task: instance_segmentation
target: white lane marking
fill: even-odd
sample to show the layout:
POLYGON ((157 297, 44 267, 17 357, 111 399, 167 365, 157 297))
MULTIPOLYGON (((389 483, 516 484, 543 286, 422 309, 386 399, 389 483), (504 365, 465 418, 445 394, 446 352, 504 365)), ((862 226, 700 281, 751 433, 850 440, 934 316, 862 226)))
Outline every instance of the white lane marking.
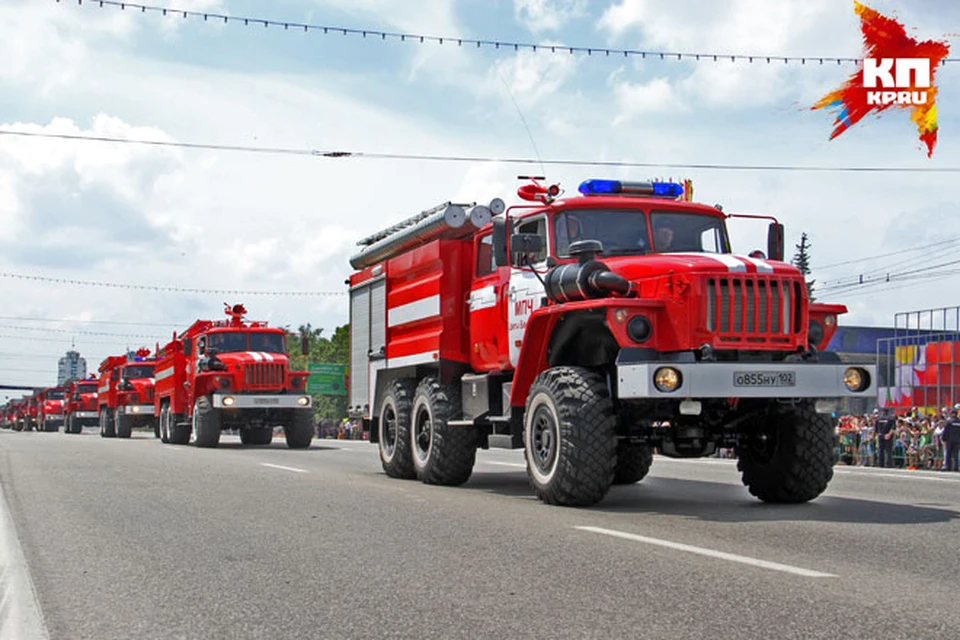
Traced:
POLYGON ((680 543, 613 530, 589 526, 575 526, 576 529, 610 536, 710 557, 791 574, 815 578, 838 577, 836 575, 758 559, 680 543))
POLYGON ((501 462, 497 461, 493 461, 479 460, 478 462, 484 464, 502 466, 512 467, 519 468, 526 468, 526 464, 522 463, 501 462))
POLYGON ((0 490, 0 640, 48 640, 49 636, 43 620, 43 616, 25 557, 20 546, 16 533, 14 524, 1 489, 0 490))
POLYGON ((292 467, 261 462, 260 465, 266 467, 283 470, 300 473, 309 473, 308 471, 303 469, 292 467))
MULTIPOLYGON (((894 473, 873 472, 872 473, 861 474, 865 476, 915 480, 941 482, 956 484, 960 484, 960 478, 956 479, 945 478, 925 476, 917 476, 894 473)), ((848 474, 857 472, 845 469, 842 471, 848 474)), ((835 469, 835 472, 840 470, 835 469)))

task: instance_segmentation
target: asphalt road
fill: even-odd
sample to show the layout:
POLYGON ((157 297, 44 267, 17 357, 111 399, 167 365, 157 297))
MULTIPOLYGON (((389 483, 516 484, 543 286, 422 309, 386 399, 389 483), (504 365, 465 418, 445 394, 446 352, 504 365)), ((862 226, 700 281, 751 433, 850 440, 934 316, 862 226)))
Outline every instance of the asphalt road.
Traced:
POLYGON ((956 638, 960 634, 960 474, 839 468, 828 491, 812 504, 788 506, 764 505, 745 492, 731 460, 676 461, 657 458, 650 476, 638 485, 614 488, 602 504, 586 509, 553 507, 537 502, 528 486, 520 451, 482 451, 472 479, 459 489, 389 479, 382 473, 374 444, 319 440, 307 451, 288 450, 281 438, 269 447, 242 447, 231 437, 217 450, 165 445, 140 432, 131 440, 103 440, 90 430, 81 435, 0 432, 0 482, 50 638, 765 638, 956 638))

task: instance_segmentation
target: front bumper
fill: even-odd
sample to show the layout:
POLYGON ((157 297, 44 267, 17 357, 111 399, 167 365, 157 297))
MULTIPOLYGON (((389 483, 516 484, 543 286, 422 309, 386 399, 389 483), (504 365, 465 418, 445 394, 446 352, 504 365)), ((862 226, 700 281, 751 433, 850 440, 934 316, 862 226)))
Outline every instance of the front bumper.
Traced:
POLYGON ((617 362, 618 398, 623 399, 654 399, 745 398, 826 398, 871 397, 876 393, 876 365, 849 364, 834 362, 749 363, 727 362, 658 362, 617 362), (680 373, 682 384, 672 392, 661 391, 654 383, 655 372, 662 367, 671 367, 680 373), (869 382, 861 391, 850 391, 843 382, 845 373, 851 366, 863 370, 869 375, 869 382))
POLYGON ((213 394, 212 399, 213 407, 223 409, 306 409, 312 407, 312 398, 304 394, 286 394, 282 395, 274 394, 245 395, 235 394, 213 394), (305 404, 299 404, 298 399, 305 398, 305 404), (232 398, 232 404, 224 401, 228 398, 232 398))
POLYGON ((144 416, 154 416, 154 405, 150 404, 148 405, 127 405, 123 407, 123 412, 125 415, 144 416))

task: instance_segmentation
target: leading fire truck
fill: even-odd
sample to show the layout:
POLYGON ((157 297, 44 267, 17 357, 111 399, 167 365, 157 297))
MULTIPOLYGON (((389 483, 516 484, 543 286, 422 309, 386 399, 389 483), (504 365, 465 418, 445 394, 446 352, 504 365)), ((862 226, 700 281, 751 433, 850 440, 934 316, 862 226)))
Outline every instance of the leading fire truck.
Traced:
POLYGON ((98 411, 101 437, 130 438, 134 427, 149 427, 159 436, 157 421, 154 414, 154 376, 155 358, 151 357, 149 349, 144 348, 132 353, 109 357, 103 360, 99 366, 98 411))
POLYGON ((534 178, 517 190, 524 203, 507 209, 499 198, 486 205, 444 203, 359 241, 363 248, 349 260, 356 271, 350 276, 351 412, 362 417, 388 476, 454 486, 469 480, 478 447, 524 448, 529 481, 540 500, 558 505, 588 505, 601 501, 613 484, 636 483, 648 473, 655 450, 666 457, 691 458, 712 455, 721 447, 735 449, 743 482, 754 496, 769 502, 805 502, 821 494, 832 477, 834 433, 830 414, 841 397, 868 396, 874 391, 875 369, 842 364, 836 355, 824 351, 846 306, 812 303, 800 271, 783 261, 783 226, 770 217, 766 254, 733 255, 722 207, 693 203, 680 183, 588 180, 579 185, 580 196, 563 198, 559 187, 534 178))
POLYGON ((282 426, 288 447, 297 449, 310 447, 314 432, 312 400, 306 393, 307 372, 291 371, 284 329, 269 327, 265 321, 243 321, 246 311, 243 305, 224 306, 230 320, 220 321, 199 320, 161 349, 156 366, 155 415, 159 418, 160 438, 165 443, 188 444, 192 432, 197 447, 217 447, 223 428, 239 429, 242 444, 266 445, 271 443, 275 426, 282 426))

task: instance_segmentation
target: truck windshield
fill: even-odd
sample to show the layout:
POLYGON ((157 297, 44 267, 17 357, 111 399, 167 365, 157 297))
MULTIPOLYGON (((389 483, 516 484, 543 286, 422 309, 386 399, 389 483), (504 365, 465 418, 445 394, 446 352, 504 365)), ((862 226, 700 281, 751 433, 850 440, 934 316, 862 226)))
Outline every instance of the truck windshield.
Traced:
POLYGON ((97 392, 97 384, 85 384, 79 386, 76 391, 81 394, 86 394, 93 393, 97 392))
POLYGON ((698 213, 667 211, 653 211, 649 216, 654 236, 651 242, 646 212, 639 210, 613 209, 609 210, 595 210, 587 209, 561 212, 554 218, 554 228, 556 253, 557 257, 569 257, 569 245, 580 240, 599 240, 603 247, 603 255, 638 255, 656 252, 701 252, 720 253, 729 251, 722 218, 698 213))
POLYGON ((52 389, 47 392, 47 399, 56 400, 60 400, 64 398, 64 391, 61 389, 52 389))
POLYGON ((207 338, 208 348, 215 348, 218 353, 241 352, 249 351, 273 353, 286 353, 283 334, 271 332, 222 332, 209 334, 207 338))
POLYGON ((154 374, 154 367, 150 365, 136 365, 125 367, 123 371, 123 377, 130 379, 152 378, 154 374))

